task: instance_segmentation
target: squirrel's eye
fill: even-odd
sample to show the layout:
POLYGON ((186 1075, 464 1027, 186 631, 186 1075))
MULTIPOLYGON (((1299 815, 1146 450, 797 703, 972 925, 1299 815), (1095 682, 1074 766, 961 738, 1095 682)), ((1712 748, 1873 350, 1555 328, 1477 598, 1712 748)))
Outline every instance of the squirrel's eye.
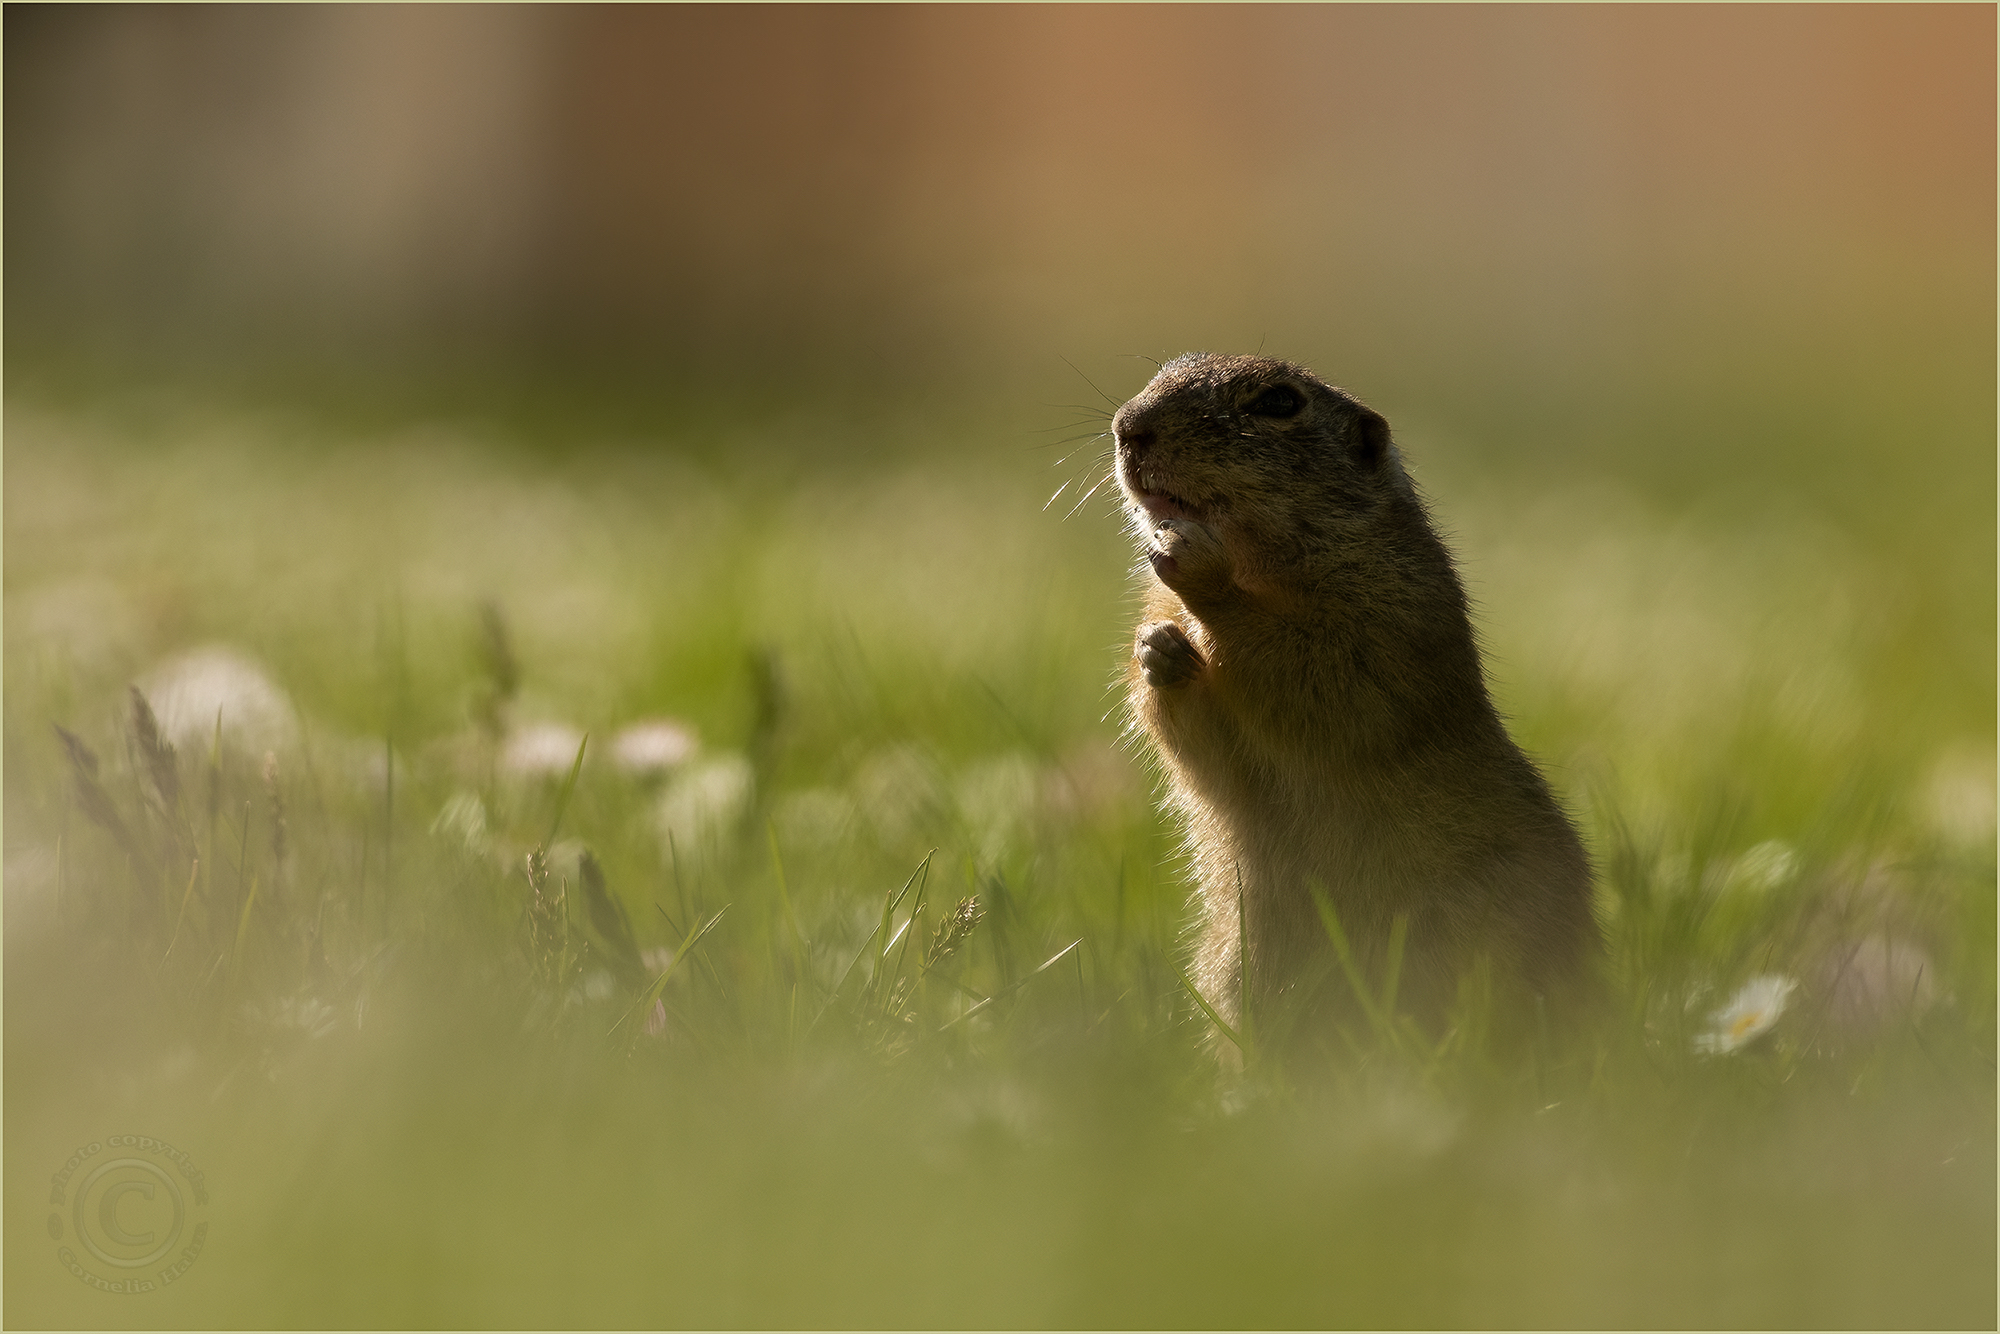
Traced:
POLYGON ((1303 399, 1292 387, 1280 385, 1264 391, 1248 405, 1247 411, 1254 415, 1277 418, 1288 418, 1297 414, 1305 404, 1303 399))

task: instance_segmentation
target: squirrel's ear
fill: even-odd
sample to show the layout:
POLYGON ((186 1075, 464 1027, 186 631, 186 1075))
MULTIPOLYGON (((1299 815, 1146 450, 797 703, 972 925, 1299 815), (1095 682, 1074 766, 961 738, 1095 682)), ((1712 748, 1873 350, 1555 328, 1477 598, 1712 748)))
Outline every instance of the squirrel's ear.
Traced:
POLYGON ((1391 440, 1390 429, 1386 419, 1369 409, 1361 408, 1358 415, 1356 444, 1354 448, 1355 456, 1363 467, 1371 470, 1377 467, 1389 455, 1391 440))

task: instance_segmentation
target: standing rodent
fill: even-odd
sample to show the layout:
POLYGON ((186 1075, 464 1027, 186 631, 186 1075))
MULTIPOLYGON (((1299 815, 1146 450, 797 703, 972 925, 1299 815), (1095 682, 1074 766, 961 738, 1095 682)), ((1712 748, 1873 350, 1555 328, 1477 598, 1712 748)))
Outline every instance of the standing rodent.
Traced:
POLYGON ((1189 842, 1203 914, 1194 981, 1225 1020, 1239 1022, 1245 945, 1253 1007, 1325 972, 1330 937, 1313 896, 1322 892, 1362 961, 1380 970, 1397 917, 1406 919, 1401 995, 1435 1014, 1448 1004, 1461 977, 1483 955, 1497 984, 1541 995, 1569 990, 1599 947, 1587 853, 1539 772, 1509 737, 1489 698, 1461 584, 1381 416, 1299 366, 1263 357, 1191 354, 1175 359, 1115 414, 1117 473, 1152 569, 1128 680, 1133 714, 1155 743, 1189 842))

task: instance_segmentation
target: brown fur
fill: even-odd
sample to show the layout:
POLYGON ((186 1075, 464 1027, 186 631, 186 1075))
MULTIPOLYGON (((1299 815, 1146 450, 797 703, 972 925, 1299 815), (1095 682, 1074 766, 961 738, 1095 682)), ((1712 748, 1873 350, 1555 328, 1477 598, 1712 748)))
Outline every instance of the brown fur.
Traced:
POLYGON ((1566 988, 1598 947, 1587 854, 1540 774, 1509 737, 1488 697, 1463 589, 1380 416, 1300 367, 1268 358, 1190 354, 1174 361, 1116 414, 1117 472, 1153 568, 1129 679, 1131 710, 1157 747, 1190 846, 1203 917, 1194 978, 1206 998, 1234 1023, 1247 942, 1252 997, 1276 997, 1312 974, 1330 950, 1313 892, 1324 892, 1359 954, 1379 962, 1397 917, 1407 919, 1403 994, 1433 1010, 1482 955, 1497 978, 1540 994, 1566 988))

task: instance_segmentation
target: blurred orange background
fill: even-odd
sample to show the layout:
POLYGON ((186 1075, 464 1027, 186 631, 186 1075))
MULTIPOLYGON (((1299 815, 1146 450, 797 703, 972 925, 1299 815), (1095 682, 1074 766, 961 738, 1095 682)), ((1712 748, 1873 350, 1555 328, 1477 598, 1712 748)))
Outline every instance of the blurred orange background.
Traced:
POLYGON ((7 316, 16 340, 298 340, 315 347, 526 345, 572 356, 634 348, 723 369, 748 363, 885 379, 970 372, 992 360, 1263 344, 1401 392, 1408 368, 1444 361, 1487 378, 1526 374, 1563 396, 1672 358, 1682 379, 1743 371, 1705 348, 1826 360, 1856 374, 1878 357, 1942 356, 1990 369, 1994 243, 1994 12, 1987 6, 443 6, 9 6, 6 15, 7 316))
POLYGON ((1731 489, 1754 504, 1779 491, 1970 580, 1957 612, 1990 623, 1995 423, 1995 12, 1980 5, 193 6, 9 6, 5 12, 8 372, 17 391, 59 371, 98 387, 150 376, 250 384, 268 371, 402 392, 417 408, 506 418, 536 386, 566 385, 549 412, 566 437, 679 429, 692 411, 912 418, 1018 440, 1062 415, 1043 405, 1120 400, 1148 378, 1147 356, 1258 348, 1310 364, 1380 408, 1427 456, 1533 476, 1611 475, 1672 503, 1731 489))

